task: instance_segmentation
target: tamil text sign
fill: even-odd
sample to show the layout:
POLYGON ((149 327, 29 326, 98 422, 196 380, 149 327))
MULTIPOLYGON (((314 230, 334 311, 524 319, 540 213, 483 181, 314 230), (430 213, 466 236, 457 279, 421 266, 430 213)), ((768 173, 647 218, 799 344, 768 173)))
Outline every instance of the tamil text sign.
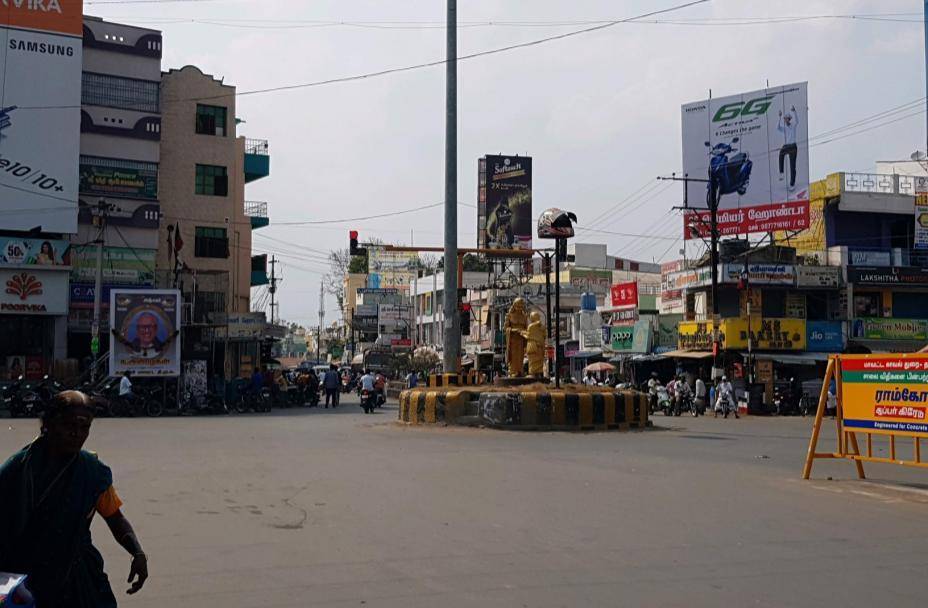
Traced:
POLYGON ((843 425, 851 429, 864 429, 874 433, 928 436, 928 355, 845 356, 840 357, 840 379, 842 386, 843 425))
POLYGON ((115 376, 127 371, 137 376, 177 376, 180 372, 180 317, 181 299, 179 290, 112 290, 110 294, 110 321, 111 331, 109 365, 110 375, 115 376))
POLYGON ((915 206, 915 218, 914 249, 928 249, 928 201, 924 200, 925 197, 921 197, 915 206))
POLYGON ((685 238, 708 235, 710 201, 718 202, 718 230, 723 235, 782 230, 799 230, 809 227, 809 184, 807 100, 807 83, 797 83, 733 96, 714 98, 682 106, 683 172, 690 177, 707 181, 686 182, 687 199, 696 211, 685 214, 685 238))
POLYGON ((0 184, 5 192, 0 198, 4 229, 26 231, 40 227, 42 232, 75 233, 77 229, 82 52, 82 0, 4 0, 0 9, 0 27, 4 33, 0 54, 5 73, 0 85, 0 184))
POLYGON ((157 199, 158 193, 158 175, 154 163, 150 169, 113 167, 83 162, 80 165, 79 180, 80 192, 85 194, 101 196, 122 197, 140 199, 157 199))

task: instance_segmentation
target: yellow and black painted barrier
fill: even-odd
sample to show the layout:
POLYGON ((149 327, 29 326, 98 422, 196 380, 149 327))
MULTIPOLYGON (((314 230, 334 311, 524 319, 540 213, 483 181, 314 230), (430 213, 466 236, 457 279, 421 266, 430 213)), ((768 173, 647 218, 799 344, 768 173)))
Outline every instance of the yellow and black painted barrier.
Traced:
POLYGON ((507 391, 500 387, 483 386, 478 389, 459 388, 445 389, 428 387, 403 391, 400 396, 399 419, 410 424, 438 423, 478 425, 517 430, 577 430, 582 431, 640 429, 650 425, 646 395, 636 391, 622 391, 595 389, 585 390, 507 391))
POLYGON ((453 373, 443 373, 441 374, 429 374, 427 382, 427 386, 431 388, 437 388, 455 386, 461 385, 461 379, 459 374, 453 373))

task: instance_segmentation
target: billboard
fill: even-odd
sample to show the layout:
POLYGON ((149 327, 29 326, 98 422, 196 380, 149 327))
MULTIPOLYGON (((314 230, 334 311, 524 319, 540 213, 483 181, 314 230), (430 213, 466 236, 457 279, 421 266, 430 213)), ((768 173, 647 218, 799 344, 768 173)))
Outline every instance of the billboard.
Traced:
POLYGON ((0 314, 66 315, 68 311, 68 272, 64 270, 55 270, 35 267, 14 269, 0 269, 0 314))
POLYGON ((496 249, 532 249, 533 216, 532 211, 532 161, 531 157, 488 155, 479 161, 480 172, 478 186, 478 241, 480 247, 496 249))
MULTIPOLYGON (((150 163, 151 167, 146 167, 141 164, 136 167, 117 167, 87 162, 81 162, 79 168, 79 187, 82 194, 112 197, 122 197, 140 199, 157 199, 158 193, 158 178, 157 167, 154 163, 150 163)), ((83 157, 82 160, 89 161, 89 157, 83 157)), ((117 163, 126 161, 109 161, 117 163)), ((105 162, 105 158, 100 161, 105 162)))
POLYGON ((682 105, 683 172, 691 178, 706 180, 686 183, 686 199, 695 211, 685 213, 685 238, 709 235, 709 204, 713 197, 718 201, 718 229, 721 236, 781 230, 801 230, 809 227, 809 185, 807 83, 803 82, 682 105))
POLYGON ((843 426, 852 429, 864 429, 868 432, 890 434, 899 432, 912 435, 928 436, 928 366, 928 356, 923 355, 849 356, 841 356, 840 380, 842 385, 843 426))
POLYGON ((70 243, 64 240, 48 239, 35 239, 12 237, 0 237, 0 264, 16 266, 70 266, 70 243))
MULTIPOLYGON (((103 247, 102 279, 104 283, 115 285, 150 286, 154 284, 155 262, 157 251, 153 249, 138 249, 118 247, 103 247)), ((96 245, 72 247, 72 260, 71 281, 78 283, 94 283, 96 272, 96 245)))
POLYGON ((389 251, 382 247, 368 246, 368 287, 374 289, 396 289, 407 290, 416 278, 419 265, 419 260, 417 252, 389 251))
POLYGON ((638 286, 636 281, 613 284, 610 289, 611 303, 613 307, 637 307, 638 303, 638 286))
POLYGON ((27 231, 40 226, 43 232, 77 233, 77 224, 82 52, 82 0, 56 0, 52 2, 4 1, 0 17, 4 43, 0 49, 0 60, 4 67, 4 77, 0 82, 0 207, 4 215, 3 228, 9 230, 27 231))
POLYGON ((920 196, 915 205, 915 224, 914 249, 928 249, 928 202, 924 201, 924 196, 920 196))
POLYGON ((110 330, 109 373, 114 376, 128 371, 137 376, 150 377, 179 376, 180 372, 180 352, 181 298, 179 290, 115 290, 110 291, 110 330))

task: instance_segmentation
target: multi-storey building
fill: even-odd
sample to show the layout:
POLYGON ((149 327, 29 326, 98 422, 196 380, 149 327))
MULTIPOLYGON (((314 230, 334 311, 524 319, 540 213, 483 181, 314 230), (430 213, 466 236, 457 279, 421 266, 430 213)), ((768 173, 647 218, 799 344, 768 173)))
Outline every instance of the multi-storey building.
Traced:
POLYGON ((83 30, 82 101, 79 171, 80 201, 77 232, 71 243, 71 285, 69 293, 68 353, 71 358, 82 358, 90 353, 90 337, 95 294, 94 284, 97 267, 97 241, 102 239, 103 251, 100 332, 104 337, 108 326, 109 293, 112 288, 151 287, 155 281, 155 263, 160 213, 158 179, 161 131, 161 99, 160 88, 162 45, 161 32, 85 16, 83 30))
POLYGON ((163 123, 161 137, 161 164, 159 178, 162 218, 157 257, 158 281, 163 285, 182 289, 186 309, 184 350, 186 358, 201 358, 212 362, 211 374, 217 374, 220 363, 227 378, 238 376, 242 370, 249 370, 260 358, 259 337, 249 332, 246 336, 231 335, 227 328, 241 315, 250 315, 250 287, 268 282, 262 268, 253 266, 251 252, 251 231, 268 225, 267 203, 245 201, 245 184, 269 175, 268 141, 247 139, 237 134, 235 88, 193 66, 186 66, 162 74, 163 123))

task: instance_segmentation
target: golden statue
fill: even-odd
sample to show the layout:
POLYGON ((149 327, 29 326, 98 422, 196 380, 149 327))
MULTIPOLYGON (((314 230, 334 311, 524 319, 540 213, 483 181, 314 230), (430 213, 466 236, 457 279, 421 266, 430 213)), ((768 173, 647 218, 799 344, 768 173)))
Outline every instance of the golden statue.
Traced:
POLYGON ((514 377, 522 376, 526 342, 525 332, 527 328, 527 318, 524 298, 516 298, 507 313, 503 329, 505 338, 507 367, 509 376, 514 377))
POLYGON ((537 310, 530 313, 530 322, 524 334, 527 342, 528 374, 534 377, 542 377, 544 373, 545 354, 547 333, 542 321, 541 315, 537 310))

